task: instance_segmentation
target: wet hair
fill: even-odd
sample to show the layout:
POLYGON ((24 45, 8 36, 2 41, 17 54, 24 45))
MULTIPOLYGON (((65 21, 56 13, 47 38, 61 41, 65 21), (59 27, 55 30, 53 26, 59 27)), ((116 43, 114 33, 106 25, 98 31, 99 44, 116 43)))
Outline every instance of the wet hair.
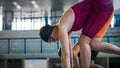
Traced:
POLYGON ((40 30, 39 34, 42 39, 46 42, 48 42, 48 38, 49 39, 54 27, 56 26, 49 25, 45 25, 47 26, 43 26, 40 30))

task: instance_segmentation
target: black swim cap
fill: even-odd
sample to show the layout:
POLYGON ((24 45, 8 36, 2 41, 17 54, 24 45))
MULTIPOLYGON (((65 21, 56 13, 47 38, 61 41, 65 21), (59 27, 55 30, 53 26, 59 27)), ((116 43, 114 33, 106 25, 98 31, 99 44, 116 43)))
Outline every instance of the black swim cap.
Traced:
POLYGON ((48 38, 49 39, 54 27, 56 26, 47 25, 45 26, 43 26, 40 30, 39 34, 42 39, 47 42, 48 42, 48 38))

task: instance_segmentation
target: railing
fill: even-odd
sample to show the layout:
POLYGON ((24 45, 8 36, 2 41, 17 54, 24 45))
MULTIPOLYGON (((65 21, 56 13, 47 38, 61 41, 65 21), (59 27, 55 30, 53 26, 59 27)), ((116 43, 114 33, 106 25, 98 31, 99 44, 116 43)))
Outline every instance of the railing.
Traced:
MULTIPOLYGON (((23 54, 30 53, 57 53, 58 50, 60 46, 60 42, 59 41, 52 43, 47 43, 43 41, 42 40, 41 38, 37 37, 33 37, 31 38, 0 38, 0 54, 9 54, 7 55, 11 54, 15 54, 19 53, 17 54, 21 53, 23 54)), ((116 42, 120 44, 120 36, 105 36, 103 39, 103 41, 110 42, 108 43, 116 42)), ((78 39, 78 37, 76 36, 72 37, 71 37, 73 45, 74 44, 76 44, 78 39)), ((120 46, 119 44, 118 46, 120 46)))

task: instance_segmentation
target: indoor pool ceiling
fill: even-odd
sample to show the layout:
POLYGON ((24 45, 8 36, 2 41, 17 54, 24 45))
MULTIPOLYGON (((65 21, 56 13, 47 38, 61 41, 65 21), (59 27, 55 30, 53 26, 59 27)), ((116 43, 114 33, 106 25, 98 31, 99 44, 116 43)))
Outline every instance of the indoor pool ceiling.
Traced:
POLYGON ((26 10, 37 10, 40 9, 38 10, 42 9, 53 10, 64 10, 68 8, 72 5, 82 0, 0 0, 0 7, 2 5, 3 6, 3 10, 6 11, 13 11, 26 10), (32 4, 31 5, 31 1, 35 1, 37 3, 38 7, 39 8, 34 8, 32 4), (18 5, 22 8, 21 9, 17 9, 15 5, 12 3, 15 2, 18 4, 20 4, 18 5))

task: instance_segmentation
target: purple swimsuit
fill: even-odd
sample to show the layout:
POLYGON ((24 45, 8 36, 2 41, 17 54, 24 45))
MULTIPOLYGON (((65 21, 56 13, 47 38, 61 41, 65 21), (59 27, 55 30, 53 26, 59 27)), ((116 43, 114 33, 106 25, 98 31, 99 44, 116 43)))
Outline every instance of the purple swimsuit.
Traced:
POLYGON ((110 0, 85 0, 81 2, 76 4, 75 5, 71 7, 73 11, 75 16, 74 23, 71 29, 71 31, 76 31, 82 29, 82 34, 83 34, 91 38, 96 37, 101 37, 101 39, 104 35, 107 29, 108 28, 111 21, 110 20, 112 19, 113 15, 113 8, 112 4, 110 0))

